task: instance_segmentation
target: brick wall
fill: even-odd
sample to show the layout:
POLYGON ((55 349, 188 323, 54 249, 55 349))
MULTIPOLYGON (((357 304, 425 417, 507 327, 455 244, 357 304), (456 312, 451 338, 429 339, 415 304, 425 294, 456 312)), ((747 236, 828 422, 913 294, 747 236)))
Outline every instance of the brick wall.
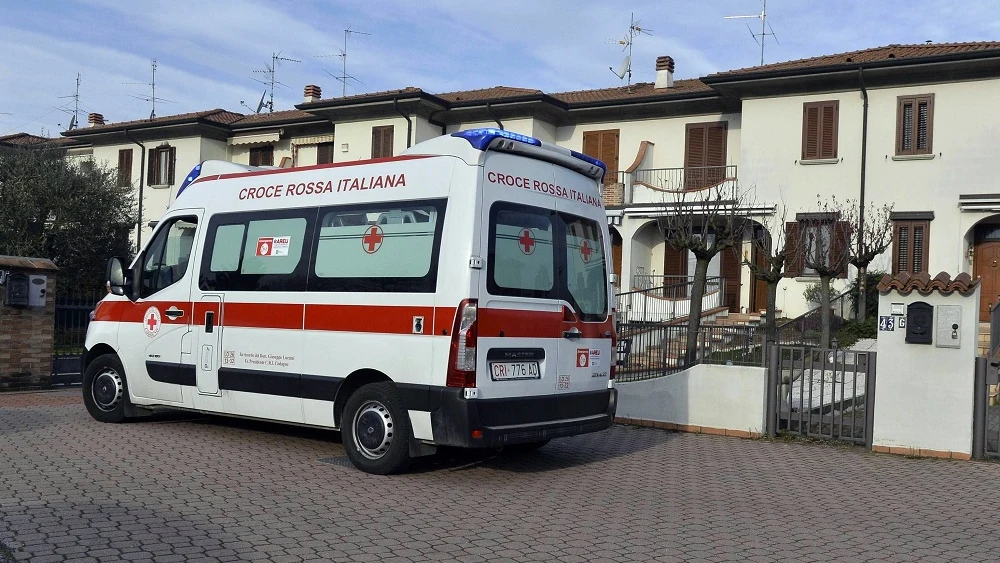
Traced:
POLYGON ((45 307, 11 307, 4 305, 6 288, 0 286, 0 391, 15 389, 48 386, 50 378, 55 316, 56 279, 54 274, 46 273, 47 283, 45 307))
POLYGON ((603 198, 605 206, 619 206, 623 204, 623 195, 624 185, 617 182, 612 182, 604 185, 603 190, 603 198))

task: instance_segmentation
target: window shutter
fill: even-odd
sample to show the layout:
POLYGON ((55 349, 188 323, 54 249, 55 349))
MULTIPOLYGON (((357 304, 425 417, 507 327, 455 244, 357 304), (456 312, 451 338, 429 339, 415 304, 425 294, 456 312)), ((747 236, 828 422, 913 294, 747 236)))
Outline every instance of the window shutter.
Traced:
POLYGON ((619 146, 619 130, 605 131, 601 136, 601 142, 600 155, 598 158, 604 162, 609 176, 617 176, 619 164, 618 160, 619 146))
POLYGON ((158 158, 158 151, 155 149, 150 151, 148 155, 147 172, 147 185, 156 185, 156 177, 158 158))
POLYGON ((168 177, 166 181, 166 185, 173 185, 175 178, 176 156, 176 147, 170 147, 168 154, 168 177))
POLYGON ((382 139, 382 157, 387 158, 393 156, 394 130, 391 125, 383 130, 382 139))
POLYGON ((926 152, 929 148, 928 138, 929 112, 929 100, 920 100, 917 104, 917 113, 916 140, 915 147, 918 152, 926 152))
POLYGON ((838 117, 838 102, 832 102, 823 105, 821 117, 822 120, 821 127, 822 134, 820 140, 820 159, 831 159, 837 157, 838 117))
POLYGON ((583 153, 594 158, 601 159, 601 136, 600 132, 584 132, 583 145, 583 153))
POLYGON ((709 167, 706 171, 706 185, 717 185, 725 178, 726 152, 727 130, 726 123, 716 123, 708 126, 706 130, 707 134, 705 164, 709 167))
POLYGON ((317 164, 327 164, 333 162, 334 144, 332 143, 322 143, 317 145, 317 164))
POLYGON ((912 271, 915 273, 926 271, 926 242, 925 238, 926 230, 924 224, 914 224, 912 227, 912 271))
POLYGON ((787 222, 785 232, 786 247, 785 272, 789 277, 793 277, 801 275, 803 269, 802 242, 800 239, 800 225, 796 222, 787 222))
POLYGON ((117 180, 117 186, 122 187, 129 186, 131 183, 132 161, 132 149, 122 149, 119 151, 117 180))
POLYGON ((802 160, 819 159, 819 119, 820 107, 814 104, 805 104, 803 111, 803 130, 802 153, 802 160))
POLYGON ((382 131, 377 127, 372 127, 372 141, 371 158, 377 158, 380 156, 382 143, 382 131))
MULTIPOLYGON (((668 242, 665 244, 664 263, 664 275, 669 276, 686 276, 688 272, 687 267, 688 265, 687 256, 683 249, 677 248, 668 242)), ((666 280, 664 284, 678 283, 680 280, 666 280)))
POLYGON ((706 186, 705 171, 707 151, 708 124, 699 123, 697 124, 688 124, 686 128, 685 158, 684 163, 684 189, 697 189, 706 186))
POLYGON ((843 266, 838 276, 839 278, 847 278, 849 260, 850 228, 850 224, 846 221, 836 221, 833 225, 831 247, 830 264, 836 266, 843 266))
POLYGON ((893 270, 894 275, 904 272, 910 272, 909 267, 908 258, 910 254, 910 236, 909 224, 901 224, 897 223, 895 226, 894 243, 893 270))

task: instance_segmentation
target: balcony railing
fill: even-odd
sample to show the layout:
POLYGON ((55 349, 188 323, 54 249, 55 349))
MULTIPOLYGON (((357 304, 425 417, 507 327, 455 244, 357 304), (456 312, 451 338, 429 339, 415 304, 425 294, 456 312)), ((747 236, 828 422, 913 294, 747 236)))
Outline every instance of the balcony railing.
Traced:
MULTIPOLYGON (((693 282, 692 276, 639 276, 646 279, 638 279, 640 289, 616 295, 616 321, 621 322, 649 322, 656 323, 669 322, 688 315, 690 311, 690 299, 693 282), (655 286, 645 286, 645 284, 664 283, 667 285, 655 286)), ((724 279, 713 276, 707 278, 705 290, 702 300, 702 312, 723 306, 724 302, 724 279)))
POLYGON ((733 165, 719 166, 652 169, 641 169, 634 172, 633 182, 656 190, 673 191, 685 191, 698 190, 717 186, 728 181, 735 181, 737 174, 737 166, 733 165))

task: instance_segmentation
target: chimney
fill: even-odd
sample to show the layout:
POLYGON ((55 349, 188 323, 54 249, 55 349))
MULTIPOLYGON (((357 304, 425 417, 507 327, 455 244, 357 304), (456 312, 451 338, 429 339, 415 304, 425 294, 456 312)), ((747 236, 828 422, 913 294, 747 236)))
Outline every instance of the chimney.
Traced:
POLYGON ((105 125, 105 121, 103 115, 99 113, 89 113, 88 118, 88 126, 92 127, 97 126, 101 126, 105 125))
POLYGON ((304 89, 304 98, 306 103, 311 102, 317 101, 321 99, 321 90, 320 86, 316 85, 307 85, 304 89))
POLYGON ((657 89, 673 87, 674 83, 673 77, 674 71, 674 60, 668 56, 661 56, 656 59, 656 73, 655 88, 657 89))

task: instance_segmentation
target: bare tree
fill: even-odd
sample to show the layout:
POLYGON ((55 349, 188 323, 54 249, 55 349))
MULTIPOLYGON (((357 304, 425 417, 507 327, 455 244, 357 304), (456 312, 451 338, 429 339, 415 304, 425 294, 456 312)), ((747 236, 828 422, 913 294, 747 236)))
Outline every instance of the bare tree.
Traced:
POLYGON ((666 242, 676 248, 687 250, 695 257, 696 262, 690 297, 690 307, 684 360, 689 361, 696 357, 698 333, 700 327, 702 310, 702 299, 705 292, 708 268, 712 258, 724 250, 731 249, 741 242, 745 228, 750 220, 740 212, 750 204, 750 192, 742 190, 735 182, 726 182, 699 191, 680 191, 668 192, 673 199, 666 202, 668 208, 667 215, 659 220, 659 226, 666 242))
POLYGON ((794 241, 789 241, 785 231, 786 207, 782 205, 781 215, 762 220, 761 227, 756 227, 752 239, 754 250, 749 258, 743 262, 755 277, 766 282, 767 290, 765 325, 765 343, 777 341, 776 326, 776 293, 778 284, 784 276, 787 258, 794 245, 794 241))
POLYGON ((845 274, 850 261, 851 254, 849 250, 851 223, 844 220, 842 211, 843 205, 836 201, 835 195, 830 200, 818 202, 818 212, 802 214, 797 227, 796 259, 801 259, 802 264, 816 274, 820 280, 821 348, 828 348, 830 344, 831 302, 831 279, 845 274))
POLYGON ((851 226, 848 246, 850 254, 849 263, 857 268, 859 293, 856 312, 858 320, 865 320, 867 313, 867 275, 868 267, 874 259, 885 252, 892 243, 893 235, 891 216, 893 205, 889 204, 877 205, 872 203, 864 210, 857 200, 848 200, 840 208, 841 217, 851 226))

